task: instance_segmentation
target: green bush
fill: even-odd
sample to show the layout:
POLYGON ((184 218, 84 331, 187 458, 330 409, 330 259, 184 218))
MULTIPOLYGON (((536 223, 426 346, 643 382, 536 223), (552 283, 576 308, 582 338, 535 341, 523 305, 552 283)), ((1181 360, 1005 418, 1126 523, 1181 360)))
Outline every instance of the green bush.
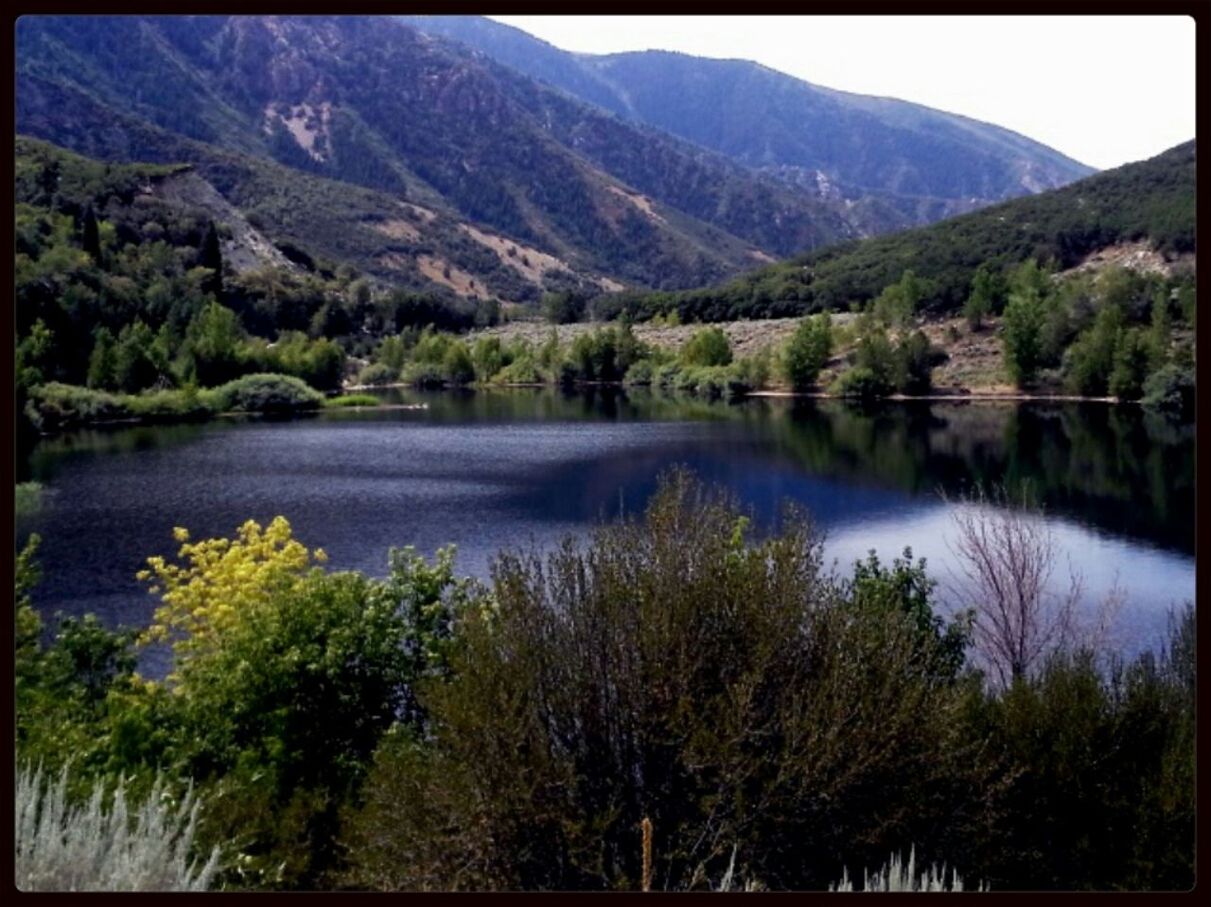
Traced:
POLYGON ((892 388, 889 382, 883 377, 877 374, 868 367, 855 365, 841 373, 830 387, 830 392, 836 396, 866 399, 872 399, 885 396, 891 392, 892 388))
POLYGON ((106 392, 55 382, 30 387, 28 394, 27 412, 35 427, 43 431, 48 431, 80 425, 125 419, 131 418, 132 413, 126 398, 122 398, 106 392))
POLYGON ((680 361, 687 366, 726 366, 732 362, 732 351, 726 335, 719 327, 708 327, 700 329, 694 333, 681 350, 680 361))
POLYGON ((179 390, 163 390, 124 397, 124 401, 133 415, 151 421, 177 421, 206 419, 214 415, 216 408, 212 406, 213 394, 190 387, 179 390))
POLYGON ((465 343, 461 341, 452 341, 448 347, 442 361, 442 370, 443 376, 448 383, 456 385, 468 384, 474 381, 476 377, 475 365, 465 343))
POLYGON ((298 412, 318 409, 323 406, 323 395, 296 377, 273 374, 254 374, 241 377, 213 390, 214 399, 224 411, 274 414, 298 412))
POLYGON ((634 363, 626 372, 623 379, 624 384, 639 386, 644 386, 654 384, 654 367, 651 361, 645 359, 634 363))
POLYGON ((1170 364, 1163 367, 1148 377, 1144 384, 1142 402, 1145 406, 1178 414, 1189 414, 1193 412, 1195 397, 1195 386, 1194 375, 1190 369, 1176 364, 1170 364))
POLYGON ((377 362, 366 366, 360 370, 357 376, 357 383, 364 386, 385 385, 397 382, 400 377, 401 368, 395 368, 388 364, 377 362))
POLYGON ((931 645, 902 610, 848 604, 822 572, 819 539, 807 523, 789 513, 780 533, 756 540, 736 506, 677 473, 665 479, 643 517, 600 527, 585 546, 568 542, 550 555, 504 554, 493 567, 493 608, 467 614, 459 629, 448 679, 420 688, 431 721, 429 737, 394 735, 380 748, 346 838, 351 864, 349 884, 392 889, 638 889, 642 867, 637 826, 646 816, 654 827, 653 889, 705 888, 738 856, 735 872, 771 887, 825 888, 842 854, 863 841, 862 859, 951 818, 948 798, 970 788, 940 782, 942 766, 955 767, 948 685, 930 674, 921 655, 931 645))
POLYGON ((439 388, 445 385, 446 378, 445 373, 440 364, 425 362, 411 362, 403 368, 401 378, 403 382, 419 388, 439 388))
POLYGON ((509 364, 496 373, 492 380, 496 384, 535 384, 542 383, 543 377, 531 355, 524 355, 515 359, 509 364))
POLYGON ((801 321, 789 340, 784 351, 785 376, 794 390, 804 390, 815 384, 820 371, 827 362, 832 350, 832 338, 830 317, 826 312, 801 321))

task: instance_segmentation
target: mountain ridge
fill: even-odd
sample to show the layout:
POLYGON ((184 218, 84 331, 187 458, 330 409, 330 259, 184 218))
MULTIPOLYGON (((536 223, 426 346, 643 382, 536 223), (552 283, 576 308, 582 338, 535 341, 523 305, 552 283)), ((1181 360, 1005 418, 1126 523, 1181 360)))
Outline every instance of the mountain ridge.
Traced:
POLYGON ((403 19, 423 30, 462 42, 512 67, 616 113, 648 123, 752 167, 799 168, 790 181, 803 185, 812 171, 820 171, 851 200, 873 193, 886 217, 858 219, 866 233, 919 223, 908 216, 895 223, 886 219, 888 208, 903 212, 911 208, 903 196, 921 196, 938 200, 923 209, 925 216, 950 214, 1025 192, 1057 187, 1094 170, 1010 129, 893 98, 878 98, 815 85, 750 60, 698 57, 678 51, 650 50, 598 55, 566 52, 513 27, 482 18, 458 16, 411 16, 403 19), (926 136, 926 145, 905 158, 917 170, 929 167, 930 153, 944 161, 911 185, 889 185, 891 163, 879 159, 864 171, 846 160, 860 160, 873 146, 904 141, 910 132, 926 136), (979 167, 967 174, 966 182, 941 192, 949 171, 971 169, 972 153, 956 155, 954 139, 939 143, 937 134, 960 129, 985 149, 982 167, 996 171, 992 182, 978 194, 961 191, 976 187, 979 167), (827 128, 819 129, 822 105, 833 119, 848 118, 864 135, 839 147, 827 128), (1015 177, 1012 164, 988 150, 1007 146, 1035 168, 1015 177), (728 131, 711 134, 710 129, 730 122, 738 124, 728 131), (913 127, 913 120, 928 123, 924 134, 913 127), (888 193, 902 198, 879 198, 888 193), (782 110, 773 101, 781 97, 782 110))

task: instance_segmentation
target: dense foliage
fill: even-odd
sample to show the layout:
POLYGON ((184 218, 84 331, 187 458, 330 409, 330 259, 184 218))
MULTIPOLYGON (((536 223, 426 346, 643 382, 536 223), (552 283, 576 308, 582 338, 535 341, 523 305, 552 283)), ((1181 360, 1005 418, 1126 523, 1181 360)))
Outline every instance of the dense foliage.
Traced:
MULTIPOLYGON (((875 299, 911 269, 926 283, 919 301, 921 310, 932 313, 958 313, 971 296, 973 279, 981 266, 1002 273, 1025 261, 1053 262, 1061 269, 1073 267, 1087 254, 1118 242, 1147 239, 1154 248, 1168 255, 1194 251, 1195 145, 1191 141, 1144 162, 1130 164, 1039 195, 1017 199, 923 228, 823 248, 759 270, 720 286, 673 293, 625 293, 600 299, 595 307, 602 318, 625 312, 636 321, 675 310, 683 322, 779 317, 823 310, 843 310, 875 299)), ((990 308, 996 311, 997 289, 984 287, 990 308)))
POLYGON ((640 820, 652 823, 654 888, 825 887, 909 847, 995 889, 1189 887, 1193 881, 1193 610, 1178 615, 1168 647, 1125 663, 1069 648, 1006 687, 986 685, 968 663, 969 617, 946 622, 934 612, 932 580, 910 553, 886 566, 872 555, 845 577, 824 571, 818 535, 804 515, 788 512, 776 532, 759 534, 734 503, 679 472, 666 477, 647 511, 549 553, 502 552, 488 587, 455 579, 450 550, 430 564, 410 550, 393 551, 386 579, 326 570, 283 521, 243 525, 235 538, 195 540, 178 528, 179 558, 152 558, 145 577, 163 604, 142 641, 170 644, 172 671, 162 683, 134 674, 133 634, 109 631, 90 619, 64 622, 49 641, 29 598, 37 580, 33 541, 16 559, 18 757, 55 771, 70 762, 66 797, 74 801, 121 774, 136 798, 162 775, 193 784, 201 802, 196 857, 222 847, 220 885, 233 888, 638 888, 641 871, 640 820))

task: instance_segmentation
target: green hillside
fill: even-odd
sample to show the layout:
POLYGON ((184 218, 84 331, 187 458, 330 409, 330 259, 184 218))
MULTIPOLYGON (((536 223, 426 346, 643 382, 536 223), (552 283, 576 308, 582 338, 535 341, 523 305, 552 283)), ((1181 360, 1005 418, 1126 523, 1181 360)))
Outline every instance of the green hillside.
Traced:
POLYGON ((1076 265, 1088 254, 1116 243, 1144 239, 1164 255, 1195 251, 1195 144, 1193 140, 1146 161, 1130 164, 1039 195, 1017 199, 940 223, 887 236, 839 244, 765 267, 721 285, 678 293, 621 294, 598 301, 597 314, 609 317, 624 311, 638 320, 676 310, 683 321, 721 321, 739 318, 777 317, 824 310, 844 310, 865 304, 911 269, 925 284, 919 310, 936 314, 956 312, 967 299, 976 268, 987 262, 1000 271, 1031 259, 1063 269, 1076 265))

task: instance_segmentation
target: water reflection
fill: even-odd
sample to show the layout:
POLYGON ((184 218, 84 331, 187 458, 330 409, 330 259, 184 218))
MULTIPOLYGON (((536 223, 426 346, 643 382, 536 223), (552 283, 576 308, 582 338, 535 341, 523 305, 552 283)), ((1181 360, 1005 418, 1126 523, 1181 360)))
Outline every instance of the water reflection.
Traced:
POLYGON ((459 544, 459 570, 484 575, 500 547, 549 543, 604 518, 642 509, 660 472, 675 462, 688 464, 708 480, 728 485, 768 526, 786 497, 806 506, 829 536, 828 553, 845 565, 873 546, 889 558, 909 544, 944 578, 949 509, 938 492, 954 496, 978 483, 1028 483, 1046 508, 1058 535, 1095 591, 1108 585, 1116 568, 1131 580, 1137 635, 1163 624, 1164 607, 1193 596, 1194 431, 1132 408, 1034 404, 887 404, 859 409, 836 402, 759 398, 728 404, 601 388, 585 393, 532 390, 453 393, 383 392, 390 402, 428 404, 425 410, 334 411, 296 422, 245 421, 76 432, 40 441, 19 463, 20 478, 40 480, 48 489, 41 510, 18 525, 18 534, 41 532, 46 578, 34 596, 43 611, 98 612, 112 622, 145 624, 154 605, 132 578, 148 555, 172 551, 171 527, 186 524, 196 536, 229 535, 242 520, 285 514, 306 543, 326 548, 335 567, 384 572, 388 546, 412 544, 427 553, 448 542, 459 544))

